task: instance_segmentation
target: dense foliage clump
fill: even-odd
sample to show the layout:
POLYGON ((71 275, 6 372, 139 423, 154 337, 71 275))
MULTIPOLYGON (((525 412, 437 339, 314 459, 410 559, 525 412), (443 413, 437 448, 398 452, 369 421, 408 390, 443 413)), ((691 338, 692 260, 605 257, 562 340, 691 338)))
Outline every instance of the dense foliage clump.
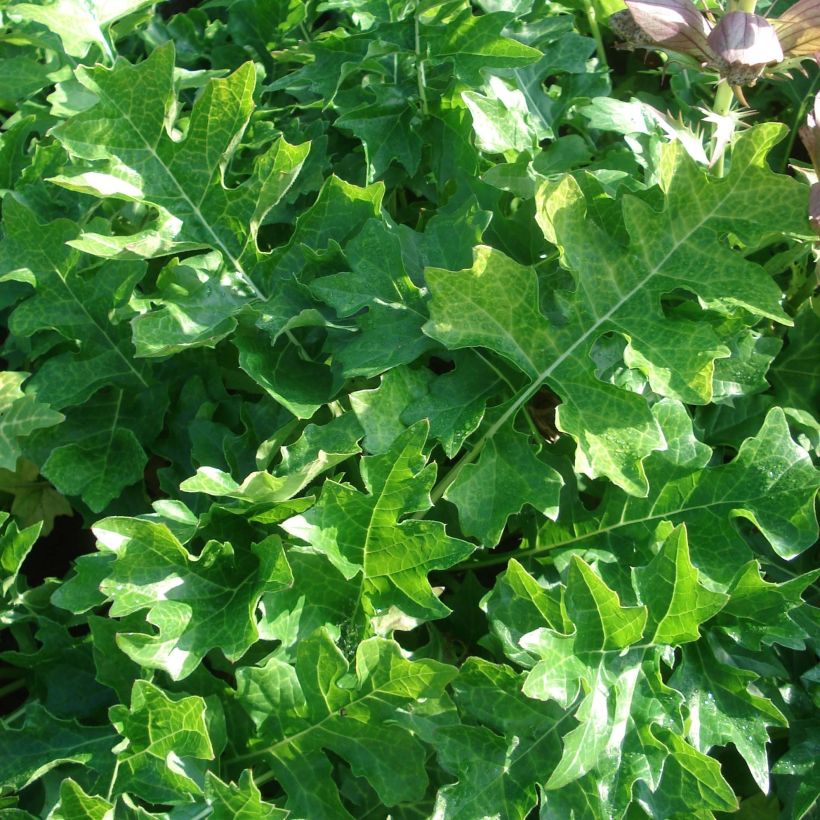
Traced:
POLYGON ((0 3, 0 316, 4 370, 0 374, 0 815, 5 818, 307 818, 556 818, 804 818, 819 794, 817 577, 818 334, 812 221, 818 224, 816 134, 820 3, 701 9, 683 0, 477 0, 213 0, 182 11, 145 0, 0 3), (766 32, 766 49, 743 42, 747 32, 766 32))

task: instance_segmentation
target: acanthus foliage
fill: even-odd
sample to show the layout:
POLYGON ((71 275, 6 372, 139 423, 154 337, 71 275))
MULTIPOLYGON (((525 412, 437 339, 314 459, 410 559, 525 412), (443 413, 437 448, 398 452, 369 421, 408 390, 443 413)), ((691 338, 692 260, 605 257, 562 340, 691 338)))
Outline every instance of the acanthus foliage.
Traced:
POLYGON ((807 184, 771 169, 788 129, 760 121, 732 142, 723 176, 705 167, 707 151, 691 121, 698 73, 673 78, 677 123, 608 75, 575 16, 541 0, 216 1, 166 19, 143 0, 107 6, 61 0, 53 4, 9 3, 0 67, 0 108, 9 115, 0 134, 0 317, 6 330, 0 397, 0 623, 0 809, 17 818, 505 818, 705 817, 765 805, 794 819, 806 816, 817 798, 816 537, 817 371, 807 184), (71 551, 78 531, 97 543, 71 551))

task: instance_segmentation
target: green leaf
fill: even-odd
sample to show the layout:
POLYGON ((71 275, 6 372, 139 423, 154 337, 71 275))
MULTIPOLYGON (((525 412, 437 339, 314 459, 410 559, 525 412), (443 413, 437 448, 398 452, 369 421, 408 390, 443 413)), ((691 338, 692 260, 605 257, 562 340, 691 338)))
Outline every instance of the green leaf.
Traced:
POLYGON ((287 244, 273 251, 269 274, 274 281, 280 277, 293 275, 293 271, 299 271, 304 267, 307 248, 316 251, 326 250, 333 242, 341 245, 356 232, 371 218, 379 218, 385 186, 381 183, 361 187, 351 184, 334 175, 327 178, 321 188, 315 202, 297 217, 294 231, 287 244))
POLYGON ((200 696, 176 698, 170 696, 148 681, 139 680, 134 683, 130 707, 120 704, 110 709, 110 719, 123 740, 116 746, 117 764, 113 793, 129 792, 155 803, 186 803, 203 792, 200 785, 202 774, 191 765, 194 760, 213 760, 214 753, 205 720, 206 703, 200 696), (169 760, 179 761, 174 767, 168 765, 169 760))
MULTIPOLYGON (((562 757, 542 777, 551 817, 586 803, 593 807, 591 816, 622 816, 634 798, 635 783, 654 792, 667 768, 671 748, 653 735, 654 727, 665 727, 678 735, 685 729, 681 711, 685 695, 663 683, 660 661, 669 654, 660 646, 654 648, 644 637, 645 625, 661 624, 669 603, 665 600, 655 601, 656 609, 625 606, 592 568, 575 556, 570 565, 566 588, 538 586, 514 561, 484 603, 494 634, 500 638, 506 653, 525 666, 532 667, 523 684, 523 695, 543 701, 555 701, 563 718, 574 717, 578 725, 564 729, 562 757), (566 635, 567 624, 573 631, 566 635)), ((695 784, 697 788, 712 788, 712 776, 703 770, 704 784, 695 784)), ((692 811, 702 806, 693 798, 692 811)))
POLYGON ((237 322, 234 316, 246 302, 246 293, 236 283, 220 279, 221 258, 216 252, 202 256, 190 257, 183 262, 173 259, 161 272, 157 278, 157 293, 146 298, 156 309, 146 311, 132 320, 133 339, 137 357, 169 356, 192 347, 212 347, 236 330, 237 322))
POLYGON ((721 610, 729 599, 727 595, 711 591, 700 583, 697 570, 691 563, 685 525, 681 525, 673 530, 664 542, 659 552, 647 566, 632 569, 635 585, 641 601, 646 605, 649 617, 649 637, 654 643, 674 645, 698 640, 700 626, 721 610))
POLYGON ((147 458, 139 442, 130 430, 114 426, 109 432, 96 436, 92 442, 65 445, 53 451, 42 468, 42 474, 56 485, 64 494, 80 496, 94 512, 101 512, 126 487, 142 479, 147 458))
POLYGON ((28 459, 18 459, 16 470, 12 471, 0 468, 0 493, 7 493, 13 496, 11 514, 25 527, 42 521, 42 535, 47 535, 52 531, 55 518, 59 516, 70 516, 74 513, 67 500, 50 485, 46 481, 38 480, 40 473, 36 465, 28 459))
POLYGON ((561 722, 560 709, 525 697, 521 692, 521 677, 506 666, 498 665, 476 658, 471 658, 463 665, 453 686, 456 701, 461 712, 472 721, 480 721, 480 726, 464 724, 440 729, 433 737, 444 770, 458 777, 457 782, 445 786, 438 791, 435 816, 452 820, 466 820, 477 817, 508 817, 523 820, 537 802, 535 785, 542 783, 545 773, 556 764, 555 734, 561 722))
POLYGON ((644 372, 655 392, 699 404, 711 401, 714 359, 729 353, 708 323, 668 317, 661 310, 661 296, 677 286, 696 293, 709 308, 724 312, 740 306, 754 315, 789 323, 779 303, 779 290, 762 269, 717 242, 725 220, 743 212, 738 238, 760 245, 782 233, 801 231, 802 192, 787 178, 774 176, 765 165, 765 154, 783 132, 775 126, 763 126, 747 133, 738 143, 729 178, 711 183, 677 145, 665 146, 662 163, 663 210, 659 213, 637 197, 624 197, 618 204, 630 245, 623 247, 571 177, 539 189, 538 218, 548 240, 558 243, 563 263, 575 276, 575 293, 568 298, 560 322, 549 321, 540 311, 536 273, 489 247, 478 247, 470 271, 427 270, 427 280, 433 296, 426 332, 451 348, 488 346, 517 365, 532 381, 485 437, 490 436, 544 383, 564 400, 557 414, 558 427, 578 441, 577 469, 592 476, 604 475, 633 495, 645 496, 649 490, 641 460, 664 443, 644 398, 597 380, 589 357, 597 339, 606 332, 621 333, 628 342, 629 361, 644 372), (587 281, 594 271, 595 283, 587 281))
POLYGON ((60 789, 60 800, 59 807, 53 815, 55 820, 114 820, 114 805, 101 797, 87 794, 73 779, 69 778, 62 782, 60 789))
POLYGON ((669 682, 685 695, 690 717, 689 738, 697 749, 705 753, 715 746, 721 746, 731 742, 746 761, 755 780, 762 791, 768 794, 769 782, 769 767, 766 750, 768 739, 767 726, 787 726, 786 718, 769 699, 750 692, 748 686, 759 677, 754 673, 721 663, 703 643, 683 648, 683 659, 669 682))
POLYGON ((496 579, 493 589, 481 600, 481 607, 488 617, 494 636, 500 640, 504 654, 522 667, 534 664, 533 656, 521 647, 521 639, 527 634, 541 627, 545 623, 556 632, 564 632, 565 621, 560 593, 556 596, 551 591, 540 584, 514 559, 509 559, 506 570, 496 579))
POLYGON ((26 611, 43 592, 38 590, 17 596, 18 609, 11 618, 12 634, 17 633, 20 650, 5 650, 1 657, 4 662, 22 672, 30 695, 37 698, 48 711, 58 719, 74 719, 95 722, 101 710, 111 702, 110 693, 95 682, 89 640, 76 640, 67 629, 47 616, 41 616, 32 630, 34 642, 27 641, 25 636, 32 622, 25 618, 26 611))
POLYGON ((254 723, 258 732, 263 736, 270 733, 281 734, 286 733, 287 725, 286 714, 304 709, 305 701, 296 671, 291 664, 275 657, 270 657, 262 663, 252 666, 245 666, 237 671, 237 696, 244 710, 254 723))
POLYGON ((332 751, 347 761, 355 775, 367 778, 386 807, 421 798, 426 790, 425 748, 401 723, 399 714, 402 707, 423 698, 437 698, 456 673, 454 668, 429 660, 412 662, 403 658, 396 642, 373 638, 360 643, 356 653, 355 677, 349 674, 346 660, 323 629, 298 646, 296 670, 301 696, 274 682, 287 680, 289 689, 297 682, 291 674, 283 679, 280 665, 269 665, 259 684, 272 675, 267 686, 277 699, 279 719, 264 723, 267 730, 248 757, 263 757, 270 765, 289 798, 287 807, 299 816, 349 817, 331 780, 323 750, 332 751))
POLYGON ((510 18, 510 14, 500 13, 476 15, 468 8, 444 25, 420 25, 421 51, 434 63, 451 62, 455 76, 472 86, 480 85, 483 71, 523 67, 537 61, 541 55, 539 51, 514 40, 501 36, 501 31, 510 18))
POLYGON ((90 614, 88 619, 93 645, 93 659, 96 670, 96 678, 100 683, 116 692, 120 702, 124 703, 129 701, 134 681, 142 676, 141 666, 130 659, 117 644, 117 635, 121 632, 148 632, 150 628, 138 613, 122 619, 115 619, 90 614))
POLYGON ((409 615, 426 618, 444 617, 450 611, 436 597, 427 579, 428 571, 453 566, 473 551, 473 545, 446 535, 440 522, 400 519, 430 507, 429 491, 435 477, 435 466, 427 466, 422 450, 427 434, 427 425, 420 422, 398 437, 386 453, 362 460, 362 473, 367 493, 362 493, 349 485, 326 480, 317 505, 303 515, 289 519, 281 525, 286 531, 324 553, 345 578, 352 579, 361 573, 361 599, 367 615, 393 604, 409 615))
POLYGON ((670 752, 659 787, 651 794, 644 787, 640 791, 641 800, 655 816, 671 817, 691 815, 692 805, 697 805, 701 811, 735 812, 737 808, 737 799, 731 788, 722 775, 717 761, 699 752, 671 731, 657 729, 655 733, 670 752))
POLYGON ((58 176, 54 181, 74 190, 144 202, 157 207, 177 221, 172 245, 156 249, 161 255, 173 248, 209 247, 220 252, 229 276, 245 286, 250 294, 261 295, 251 276, 261 256, 256 244, 256 233, 265 215, 287 192, 307 156, 309 145, 292 146, 280 139, 258 158, 249 180, 235 188, 226 188, 223 183, 224 168, 252 114, 255 71, 249 62, 225 80, 211 79, 191 112, 190 124, 183 140, 175 142, 166 131, 166 123, 175 102, 173 78, 174 50, 169 44, 155 49, 149 58, 134 67, 121 60, 112 68, 79 68, 77 79, 98 97, 98 103, 57 128, 54 133, 70 154, 81 160, 106 162, 105 167, 58 176))
POLYGON ((766 378, 772 362, 781 350, 782 341, 778 338, 763 334, 743 327, 740 331, 725 340, 731 352, 731 357, 715 360, 715 373, 713 381, 713 400, 718 401, 748 395, 765 390, 768 386, 766 378))
MULTIPOLYGON (((56 67, 54 64, 43 63, 39 61, 34 53, 16 53, 10 54, 6 52, 0 66, 0 96, 8 110, 42 89, 49 84, 49 78, 56 67)), ((1 187, 10 187, 3 184, 1 187)))
POLYGON ((79 254, 66 244, 78 235, 78 226, 65 218, 41 225, 33 211, 14 196, 4 199, 4 239, 0 247, 0 281, 22 281, 34 286, 35 292, 16 307, 9 318, 9 329, 14 335, 28 336, 39 331, 53 331, 78 345, 81 355, 67 353, 49 358, 29 382, 26 391, 58 409, 82 403, 100 386, 111 383, 148 388, 144 372, 132 363, 130 342, 122 328, 111 324, 108 314, 127 300, 135 284, 144 273, 144 264, 139 262, 108 262, 96 268, 82 267, 79 254))
POLYGON ((750 562, 739 570, 728 590, 729 600, 716 621, 735 641, 750 649, 759 650, 765 644, 779 644, 795 649, 803 649, 809 635, 793 617, 795 610, 804 605, 801 595, 820 575, 819 569, 779 584, 767 582, 761 575, 759 565, 755 562, 750 562))
POLYGON ((477 463, 467 465, 447 490, 444 497, 458 507, 461 526, 466 534, 476 536, 483 545, 490 546, 497 544, 509 516, 520 511, 526 503, 543 515, 553 519, 557 516, 560 491, 563 481, 559 474, 536 456, 526 437, 510 429, 497 434, 482 451, 477 463))
POLYGON ((83 59, 92 47, 96 46, 103 55, 109 58, 113 57, 110 27, 119 19, 152 5, 154 0, 127 0, 117 3, 108 3, 97 0, 82 2, 75 0, 55 0, 44 4, 16 3, 10 11, 11 19, 31 21, 43 25, 59 37, 66 54, 83 59))
POLYGON ((369 181, 383 177, 393 160, 397 160, 411 176, 415 174, 420 162, 423 143, 418 131, 420 121, 414 109, 407 105, 406 95, 399 87, 374 85, 369 88, 369 98, 361 104, 347 110, 334 122, 335 127, 348 131, 361 140, 365 148, 369 181))
POLYGON ((113 763, 111 751, 117 737, 109 726, 84 726, 73 720, 60 720, 49 714, 43 706, 33 701, 26 708, 24 725, 19 729, 4 727, 0 730, 0 783, 13 789, 20 789, 53 769, 66 763, 80 764, 102 774, 110 773, 113 763))
POLYGON ((514 156, 525 151, 535 152, 539 141, 536 131, 530 121, 529 112, 526 98, 520 90, 511 88, 499 77, 490 77, 483 94, 473 91, 464 91, 461 95, 471 114, 478 148, 488 153, 514 156))
POLYGON ((2 569, 2 580, 0 580, 0 589, 4 599, 15 584, 22 564, 40 534, 41 527, 38 523, 27 528, 20 530, 14 521, 8 521, 8 514, 0 511, 0 569, 2 569))
MULTIPOLYGON (((564 526, 547 523, 540 533, 535 553, 562 548, 605 548, 616 554, 638 550, 639 557, 656 538, 656 530, 663 521, 686 524, 693 565, 712 583, 725 590, 738 568, 753 556, 749 544, 739 532, 732 520, 740 516, 754 523, 781 557, 791 559, 814 543, 818 534, 813 501, 819 478, 808 454, 791 439, 785 417, 779 408, 772 409, 756 437, 745 440, 732 462, 708 467, 710 450, 693 436, 691 422, 683 407, 675 403, 660 402, 654 409, 669 447, 647 459, 646 468, 653 492, 645 499, 632 498, 617 490, 606 492, 600 506, 593 515, 581 513, 571 525, 566 516, 564 526)), ((638 557, 632 563, 643 563, 638 557)))
MULTIPOLYGON (((556 791, 598 767, 599 776, 611 779, 618 774, 622 745, 620 741, 629 730, 635 731, 636 711, 632 712, 642 699, 650 703, 647 716, 657 720, 655 704, 660 696, 669 701, 669 695, 654 692, 663 688, 650 660, 645 662, 643 650, 623 651, 640 640, 647 620, 646 607, 623 607, 617 596, 585 562, 575 556, 571 564, 564 598, 567 614, 574 627, 573 635, 563 635, 548 629, 538 629, 521 638, 522 647, 542 657, 525 680, 524 693, 542 700, 555 700, 567 709, 577 698, 583 682, 584 695, 574 715, 580 724, 563 736, 563 755, 544 787, 556 791)), ((639 748, 645 744, 639 740, 634 742, 639 748)))
POLYGON ((108 387, 99 391, 80 407, 67 409, 65 422, 56 427, 37 432, 29 440, 26 453, 32 460, 43 464, 42 472, 63 494, 82 493, 84 501, 95 511, 99 512, 126 487, 143 478, 147 459, 143 446, 152 442, 161 426, 168 400, 162 384, 140 392, 108 387))
POLYGON ((296 441, 281 448, 281 460, 274 468, 275 475, 287 478, 289 482, 298 482, 299 490, 321 473, 332 468, 360 451, 359 442, 363 432, 353 413, 345 413, 322 425, 308 424, 296 441))
POLYGON ((275 504, 288 497, 288 492, 283 487, 284 482, 265 472, 252 472, 240 485, 227 473, 212 467, 201 467, 194 476, 182 483, 181 488, 186 493, 202 493, 213 496, 230 498, 244 502, 242 506, 275 504))
POLYGON ((277 592, 266 593, 260 602, 261 615, 258 628, 262 639, 280 641, 282 657, 292 660, 300 643, 319 628, 324 628, 335 637, 340 633, 339 625, 350 621, 357 606, 360 584, 354 580, 346 581, 324 556, 291 548, 288 552, 288 558, 295 579, 291 587, 277 592))
MULTIPOLYGON (((586 411, 584 433, 578 437, 580 449, 578 458, 587 457, 591 466, 588 470, 580 462, 578 467, 594 474, 603 474, 635 494, 645 494, 647 488, 642 469, 635 458, 660 447, 662 440, 642 398, 597 381, 592 373, 585 374, 586 365, 572 360, 566 367, 566 379, 571 379, 576 399, 570 399, 556 378, 542 377, 545 351, 554 350, 554 358, 548 376, 560 371, 575 349, 569 344, 558 346, 546 319, 538 310, 539 298, 535 273, 487 246, 478 246, 471 270, 456 272, 430 269, 425 273, 433 296, 430 306, 431 319, 424 330, 450 348, 483 346, 494 350, 512 361, 537 385, 545 381, 574 408, 582 402, 586 411), (615 416, 631 431, 628 439, 608 423, 615 416)), ((494 434, 523 401, 524 394, 490 429, 494 434)), ((559 410, 559 427, 566 429, 559 410)), ((570 407, 565 402, 563 415, 570 407)))
MULTIPOLYGON (((478 427, 482 420, 487 402, 502 387, 503 381, 487 364, 482 356, 472 351, 454 353, 455 368, 430 382, 427 393, 419 397, 409 397, 401 414, 401 421, 410 424, 425 418, 430 422, 430 436, 439 441, 448 457, 453 458, 461 448, 464 442, 478 427)), ((385 380, 390 376, 386 373, 385 380)))
POLYGON ((228 26, 235 42, 250 45, 254 48, 262 61, 272 63, 268 43, 278 42, 284 32, 290 31, 305 19, 307 11, 301 0, 276 0, 272 3, 264 2, 260 0, 240 0, 233 2, 227 1, 217 4, 229 9, 228 26))
POLYGON ((621 605, 618 597, 582 559, 573 557, 568 580, 565 600, 567 612, 576 629, 575 651, 582 655, 587 652, 592 652, 622 649, 638 641, 643 634, 648 614, 647 607, 625 607, 621 605))
POLYGON ((817 763, 819 749, 816 740, 807 740, 793 747, 775 763, 772 769, 773 773, 798 779, 791 816, 797 820, 806 817, 820 796, 820 774, 817 763))
POLYGON ((224 783, 210 771, 206 773, 205 788, 205 795, 207 803, 213 811, 210 816, 217 820, 234 820, 234 818, 247 818, 247 820, 285 820, 289 813, 261 799, 260 791, 254 783, 250 771, 246 769, 240 777, 238 783, 224 783))
MULTIPOLYGON (((386 452, 400 435, 405 432, 412 423, 406 423, 401 412, 422 396, 429 381, 429 374, 423 369, 400 366, 386 372, 381 378, 379 385, 371 389, 357 391, 350 394, 351 409, 365 433, 363 442, 366 450, 372 454, 380 454, 386 452)), ((416 413, 413 422, 421 421, 427 417, 416 413)))
POLYGON ((345 247, 345 255, 352 271, 322 277, 312 284, 311 290, 316 296, 335 308, 340 317, 357 316, 356 322, 360 332, 350 341, 337 345, 335 355, 341 361, 344 376, 374 376, 384 371, 413 361, 433 344, 420 330, 428 316, 420 290, 411 281, 404 268, 400 239, 396 230, 383 222, 369 220, 362 229, 345 247))
POLYGON ((303 348, 292 338, 281 338, 273 347, 265 335, 258 333, 254 335, 237 335, 231 340, 239 352, 239 366, 269 395, 298 418, 309 419, 324 404, 332 400, 339 388, 339 380, 329 368, 306 357, 303 348))
POLYGON ((74 565, 74 573, 61 584, 53 593, 50 600, 56 606, 76 614, 80 614, 104 603, 106 597, 100 590, 100 586, 109 573, 111 562, 116 559, 111 555, 98 552, 77 558, 74 565))
POLYGON ((19 439, 24 438, 35 430, 53 426, 63 421, 64 416, 50 408, 47 404, 39 402, 34 398, 25 394, 21 387, 22 382, 28 377, 29 373, 16 373, 7 371, 0 374, 0 468, 12 472, 16 470, 22 449, 19 439))
POLYGON ((406 225, 399 225, 404 261, 413 280, 418 281, 425 267, 451 267, 455 269, 468 266, 471 262, 473 247, 480 243, 483 234, 492 218, 492 214, 487 210, 483 210, 475 197, 469 196, 462 201, 437 211, 424 226, 423 232, 412 230, 406 225))
POLYGON ((214 648, 220 648, 229 659, 238 659, 258 638, 255 620, 256 604, 264 593, 288 587, 292 579, 279 538, 272 535, 256 544, 235 548, 227 543, 208 541, 199 555, 191 556, 165 525, 137 519, 106 518, 93 527, 101 548, 116 557, 99 588, 112 602, 110 615, 118 618, 147 608, 147 621, 158 629, 156 634, 121 633, 117 642, 130 658, 147 667, 166 671, 176 681, 193 673, 207 652, 214 648))
POLYGON ((815 357, 817 336, 820 331, 820 317, 816 306, 808 301, 795 317, 794 327, 790 329, 787 336, 788 345, 776 360, 769 374, 769 379, 780 402, 786 407, 794 407, 815 415, 820 398, 820 378, 817 371, 815 357))
POLYGON ((308 424, 301 435, 293 444, 281 448, 282 458, 272 473, 260 471, 249 474, 240 485, 229 474, 215 468, 201 467, 193 477, 183 482, 180 488, 186 492, 197 492, 215 496, 236 499, 238 508, 258 522, 271 510, 292 497, 316 477, 359 452, 358 441, 363 434, 354 415, 348 412, 323 425, 308 424))

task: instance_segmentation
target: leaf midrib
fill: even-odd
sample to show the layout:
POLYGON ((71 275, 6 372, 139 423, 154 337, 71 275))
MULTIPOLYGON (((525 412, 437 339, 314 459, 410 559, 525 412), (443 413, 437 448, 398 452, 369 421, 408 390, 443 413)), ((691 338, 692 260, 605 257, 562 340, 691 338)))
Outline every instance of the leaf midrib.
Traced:
MULTIPOLYGON (((298 742, 302 738, 321 728, 325 723, 338 715, 338 710, 333 709, 318 721, 291 735, 285 737, 274 743, 259 749, 236 756, 226 761, 229 765, 256 759, 268 754, 276 756, 276 750, 298 742)), ((365 703, 370 699, 391 706, 390 702, 379 696, 388 694, 387 690, 375 689, 343 705, 346 710, 365 703)), ((389 684, 401 683, 406 680, 411 682, 420 676, 416 674, 406 674, 390 678, 389 684)), ((404 698, 409 702, 414 698, 404 698)))
MULTIPOLYGON (((115 99, 101 90, 101 94, 112 106, 128 124, 142 142, 146 149, 163 170, 178 192, 180 198, 186 202, 198 220, 200 224, 210 235, 214 241, 215 245, 227 258, 236 271, 247 285, 252 288, 255 298, 264 299, 264 295, 255 284, 238 260, 231 252, 206 219, 198 206, 188 195, 176 177, 157 151, 157 146, 150 143, 126 110, 120 107, 115 99)), ((211 182, 216 174, 211 172, 211 182)))
POLYGON ((434 503, 438 501, 463 467, 475 460, 485 445, 510 419, 514 417, 523 405, 539 391, 548 378, 594 334, 601 332, 601 328, 630 300, 645 287, 648 282, 658 275, 665 264, 675 254, 708 222, 734 192, 743 179, 742 174, 738 174, 730 186, 725 179, 726 188, 724 195, 716 198, 712 208, 706 213, 679 239, 674 242, 665 256, 636 284, 586 330, 541 372, 537 376, 531 385, 519 392, 518 397, 513 400, 509 407, 473 446, 441 479, 431 495, 434 503))
POLYGON ((89 321, 131 372, 136 376, 142 386, 147 389, 148 385, 141 374, 136 369, 123 353, 114 341, 92 315, 83 302, 75 293, 67 280, 67 276, 62 273, 58 264, 52 260, 50 256, 46 252, 46 257, 54 273, 69 295, 89 321))

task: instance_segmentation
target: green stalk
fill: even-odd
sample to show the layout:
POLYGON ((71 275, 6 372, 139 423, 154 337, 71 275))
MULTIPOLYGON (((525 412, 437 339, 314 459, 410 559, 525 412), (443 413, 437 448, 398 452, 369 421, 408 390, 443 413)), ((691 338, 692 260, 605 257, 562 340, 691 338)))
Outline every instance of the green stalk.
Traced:
POLYGON ((0 717, 0 727, 4 727, 7 728, 20 717, 24 715, 28 704, 25 703, 13 712, 7 715, 0 717))
MULTIPOLYGON (((713 106, 714 113, 721 117, 727 116, 730 111, 733 97, 733 91, 726 81, 721 81, 718 85, 713 106)), ((719 177, 724 177, 724 163, 726 150, 728 150, 731 140, 729 140, 720 156, 715 162, 714 171, 715 175, 719 177)), ((720 124, 715 122, 713 136, 713 147, 717 145, 717 137, 720 124)))
POLYGON ((600 30, 598 23, 594 0, 584 0, 584 7, 589 27, 592 34, 596 42, 596 48, 598 57, 602 65, 608 68, 608 63, 600 30))
POLYGON ((414 20, 414 32, 415 36, 414 40, 416 60, 417 83, 422 112, 425 117, 429 114, 426 92, 425 62, 421 52, 420 32, 418 15, 414 20))
MULTIPOLYGON (((713 108, 714 112, 720 116, 726 116, 731 110, 733 91, 726 81, 722 81, 717 88, 713 108)), ((730 0, 727 11, 738 11, 746 13, 754 13, 757 0, 730 0)), ((724 174, 725 149, 716 162, 714 168, 715 175, 721 178, 724 174)), ((726 149, 731 145, 731 137, 727 142, 726 149)), ((715 137, 719 126, 715 124, 715 137)), ((716 141, 713 137, 713 146, 716 141)))
POLYGON ((798 130, 805 120, 808 109, 813 103, 814 99, 820 79, 820 75, 814 77, 805 98, 798 108, 793 125, 790 131, 784 154, 784 162, 780 173, 786 173, 788 165, 796 139, 798 135, 798 130))
POLYGON ((22 688, 26 685, 26 679, 21 677, 1 687, 0 688, 0 697, 4 697, 22 688))

